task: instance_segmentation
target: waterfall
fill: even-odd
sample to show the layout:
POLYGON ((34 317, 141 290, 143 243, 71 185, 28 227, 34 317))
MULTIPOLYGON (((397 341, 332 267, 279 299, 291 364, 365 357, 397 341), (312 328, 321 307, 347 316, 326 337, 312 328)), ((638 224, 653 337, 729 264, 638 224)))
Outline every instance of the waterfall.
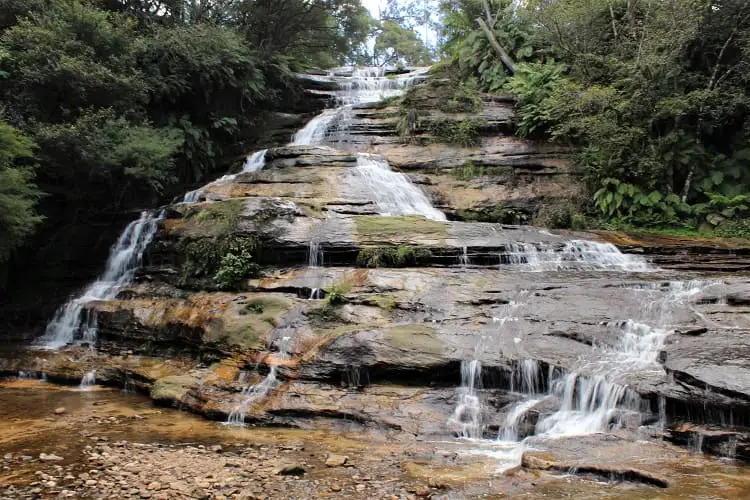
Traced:
POLYGON ((459 266, 464 267, 468 267, 470 264, 470 258, 468 254, 467 246, 463 246, 461 255, 459 257, 459 266))
POLYGON ((646 260, 638 256, 622 254, 613 244, 581 240, 569 240, 562 247, 545 244, 512 243, 508 245, 505 252, 499 255, 500 265, 507 264, 517 266, 526 271, 537 272, 569 270, 571 269, 599 271, 649 272, 654 270, 646 260))
POLYGON ((481 363, 475 359, 461 362, 461 385, 457 390, 458 402, 453 415, 449 421, 449 425, 455 428, 456 432, 460 437, 472 439, 477 439, 483 436, 482 405, 477 391, 481 385, 481 363))
POLYGON ((84 340, 92 343, 96 341, 97 325, 95 313, 90 314, 83 322, 81 317, 85 306, 90 302, 98 300, 110 300, 115 298, 120 289, 130 283, 136 270, 140 266, 144 252, 152 240, 164 215, 163 211, 159 213, 144 211, 138 220, 132 222, 127 226, 111 249, 104 272, 99 278, 88 286, 82 294, 72 299, 58 309, 53 318, 47 326, 44 336, 39 339, 41 346, 49 348, 58 348, 73 342, 79 334, 83 334, 84 340))
MULTIPOLYGON (((566 373, 558 370, 550 370, 549 385, 546 397, 555 399, 559 404, 558 409, 537 422, 534 432, 537 436, 550 437, 573 436, 607 431, 609 428, 621 425, 621 417, 626 413, 639 414, 643 412, 644 404, 638 394, 619 382, 624 375, 652 371, 662 373, 663 369, 656 359, 668 336, 673 332, 674 315, 682 309, 690 309, 690 301, 708 288, 720 286, 721 282, 709 281, 689 281, 685 282, 671 282, 667 286, 655 285, 637 291, 648 294, 644 299, 639 320, 630 319, 608 325, 619 333, 618 342, 614 346, 594 348, 597 360, 582 364, 580 371, 566 373)), ((505 423, 499 435, 501 440, 518 439, 516 431, 520 418, 540 401, 541 370, 530 365, 524 367, 521 363, 524 381, 520 385, 511 384, 511 390, 517 390, 526 395, 526 399, 509 408, 505 423)), ((663 404, 660 400, 660 425, 664 425, 665 418, 663 404)))
POLYGON ((385 216, 404 215, 422 215, 429 219, 445 222, 446 218, 442 212, 434 208, 424 193, 403 174, 393 172, 385 159, 378 156, 363 154, 358 154, 356 171, 367 191, 377 206, 380 214, 385 216))
POLYGON ((353 109, 357 106, 372 104, 376 103, 384 99, 401 95, 403 91, 414 84, 421 77, 426 74, 427 69, 421 69, 405 75, 397 75, 390 78, 386 77, 385 70, 379 67, 370 68, 338 68, 331 71, 328 78, 335 80, 340 89, 335 95, 335 106, 322 112, 315 117, 294 135, 291 146, 321 145, 327 142, 346 142, 350 123, 353 113, 353 109))
MULTIPOLYGON (((308 267, 312 272, 314 281, 320 281, 315 270, 319 269, 323 261, 323 251, 320 245, 320 237, 316 234, 310 240, 308 252, 308 267)), ((323 298, 322 288, 320 283, 316 282, 311 288, 310 300, 320 299, 323 298)))
POLYGON ((459 437, 473 439, 481 439, 484 433, 484 425, 483 418, 484 408, 480 393, 482 374, 482 366, 479 359, 485 347, 486 342, 491 341, 495 335, 500 335, 507 330, 507 326, 517 319, 515 316, 517 309, 523 305, 523 301, 529 293, 524 290, 518 293, 516 298, 503 306, 500 317, 494 317, 491 331, 478 337, 474 350, 474 358, 470 360, 464 360, 461 364, 461 384, 457 390, 457 404, 453 414, 448 421, 448 425, 459 437))
POLYGON ((83 377, 78 387, 78 390, 83 391, 90 391, 96 382, 96 371, 91 371, 86 373, 83 377))
MULTIPOLYGON (((228 425, 244 425, 247 412, 253 403, 261 399, 278 386, 278 365, 275 363, 270 365, 268 374, 257 384, 250 385, 244 388, 241 394, 241 402, 235 406, 229 414, 226 423, 228 425)), ((279 339, 277 358, 282 360, 286 360, 290 358, 291 346, 291 337, 285 336, 279 339)))
POLYGON ((266 149, 252 153, 247 156, 243 169, 237 174, 227 174, 196 190, 191 191, 185 194, 183 199, 183 203, 198 203, 204 195, 207 188, 218 185, 224 184, 232 181, 241 173, 255 172, 261 170, 265 165, 265 158, 267 151, 266 149))

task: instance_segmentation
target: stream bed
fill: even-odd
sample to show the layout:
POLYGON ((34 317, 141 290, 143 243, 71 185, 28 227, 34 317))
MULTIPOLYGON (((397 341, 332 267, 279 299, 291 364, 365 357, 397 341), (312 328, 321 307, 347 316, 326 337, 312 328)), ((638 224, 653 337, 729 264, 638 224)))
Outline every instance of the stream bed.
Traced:
POLYGON ((615 433, 546 441, 542 445, 548 452, 536 452, 526 459, 525 467, 498 472, 496 456, 504 450, 468 440, 430 441, 413 439, 387 440, 375 433, 225 426, 175 409, 157 407, 142 395, 95 386, 87 390, 26 379, 6 379, 0 385, 0 498, 365 498, 687 498, 746 498, 750 493, 750 476, 747 466, 735 461, 706 456, 662 442, 615 433), (542 467, 546 453, 552 451, 561 463, 569 462, 571 470, 533 470, 534 465, 542 467), (648 483, 649 474, 668 480, 667 488, 648 483), (610 476, 586 470, 586 464, 597 464, 601 470, 611 470, 610 476), (626 470, 642 471, 643 477, 623 477, 626 470))

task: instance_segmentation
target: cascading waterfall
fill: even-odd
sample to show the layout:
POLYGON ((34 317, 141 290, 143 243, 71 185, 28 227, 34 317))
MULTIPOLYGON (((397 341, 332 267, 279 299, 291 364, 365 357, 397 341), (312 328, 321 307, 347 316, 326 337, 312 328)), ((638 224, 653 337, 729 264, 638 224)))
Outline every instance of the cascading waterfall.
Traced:
POLYGON ((509 244, 505 252, 499 255, 500 264, 515 265, 526 271, 535 272, 543 272, 569 270, 573 269, 578 270, 636 272, 646 272, 654 271, 647 261, 637 256, 623 254, 612 244, 581 240, 570 240, 563 245, 516 243, 509 244))
POLYGON ((486 342, 490 341, 495 335, 504 333, 506 326, 518 319, 515 315, 518 308, 523 305, 523 300, 527 295, 528 291, 521 291, 516 299, 503 306, 500 317, 493 317, 492 331, 478 337, 474 350, 474 359, 461 361, 461 384, 457 390, 457 404, 453 414, 447 423, 459 437, 470 439, 481 439, 484 433, 483 414, 484 410, 480 392, 482 380, 482 365, 479 359, 485 347, 486 342))
POLYGON ((46 328, 45 335, 39 339, 40 346, 51 348, 58 348, 73 342, 80 333, 84 340, 92 343, 96 341, 97 325, 95 314, 91 314, 82 321, 81 317, 85 306, 92 301, 114 299, 121 288, 130 283, 137 269, 141 264, 144 252, 152 240, 164 215, 164 211, 158 212, 144 211, 138 220, 131 222, 122 233, 111 249, 104 272, 99 278, 88 286, 82 294, 69 301, 57 310, 55 315, 46 328))
MULTIPOLYGON (((691 308, 690 302, 710 287, 723 286, 720 281, 690 281, 648 286, 635 291, 647 294, 641 309, 643 317, 637 321, 630 319, 608 325, 620 334, 618 342, 610 347, 593 347, 593 352, 597 355, 596 360, 581 364, 580 371, 566 372, 551 367, 547 376, 548 389, 543 393, 542 371, 534 360, 520 361, 508 390, 523 395, 523 399, 506 409, 505 421, 498 434, 498 445, 504 450, 500 456, 505 460, 504 468, 516 465, 528 440, 573 436, 602 432, 621 425, 623 416, 630 414, 640 417, 647 409, 638 394, 619 382, 625 375, 650 371, 664 373, 657 360, 658 354, 668 336, 674 331, 676 313, 691 308), (519 428, 528 412, 549 397, 557 401, 557 410, 537 421, 532 435, 520 441, 519 428)), ((666 424, 664 400, 659 401, 659 427, 666 424)))
MULTIPOLYGON (((269 372, 259 383, 247 386, 243 390, 241 394, 242 401, 229 413, 226 423, 228 425, 244 425, 247 412, 254 402, 264 397, 278 386, 278 365, 276 363, 269 365, 269 372)), ((280 360, 286 360, 290 358, 291 346, 291 337, 285 336, 278 339, 278 353, 274 356, 280 360)))
POLYGON ((386 77, 384 68, 374 67, 373 68, 335 69, 330 72, 328 78, 335 79, 340 89, 335 95, 336 103, 334 108, 327 109, 315 117, 296 133, 290 145, 294 146, 317 145, 328 143, 344 143, 348 141, 347 134, 354 107, 360 105, 364 105, 376 103, 386 98, 398 96, 426 73, 427 69, 421 69, 405 75, 397 75, 391 78, 386 77))
POLYGON ((200 201, 205 194, 207 188, 214 186, 228 183, 234 180, 239 175, 243 173, 255 172, 261 170, 265 165, 265 158, 267 151, 266 149, 252 153, 248 156, 241 172, 234 174, 227 174, 200 188, 189 192, 184 195, 183 203, 196 203, 200 201))
POLYGON ((380 215, 388 216, 405 215, 422 215, 429 219, 440 221, 445 221, 446 217, 442 212, 434 208, 424 193, 403 174, 393 172, 385 159, 378 156, 363 154, 357 154, 357 173, 378 208, 380 215))

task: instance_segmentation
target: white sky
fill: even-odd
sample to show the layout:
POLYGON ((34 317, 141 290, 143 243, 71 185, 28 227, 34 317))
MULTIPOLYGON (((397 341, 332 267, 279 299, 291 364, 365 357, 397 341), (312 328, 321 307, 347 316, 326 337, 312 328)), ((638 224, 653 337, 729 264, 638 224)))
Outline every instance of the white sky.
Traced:
POLYGON ((370 10, 372 16, 377 18, 379 12, 378 8, 380 5, 384 5, 385 2, 382 0, 362 0, 362 4, 370 10))

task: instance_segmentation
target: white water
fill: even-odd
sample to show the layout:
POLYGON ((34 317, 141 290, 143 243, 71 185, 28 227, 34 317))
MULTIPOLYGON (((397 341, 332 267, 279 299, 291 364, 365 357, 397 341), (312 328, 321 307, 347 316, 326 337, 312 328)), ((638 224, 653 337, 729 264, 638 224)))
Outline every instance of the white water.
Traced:
POLYGON ((376 155, 357 154, 357 174, 362 181, 367 191, 377 206, 380 214, 386 216, 411 215, 422 215, 430 220, 445 221, 446 217, 442 212, 434 208, 424 193, 403 174, 393 172, 385 159, 376 155))
MULTIPOLYGON (((484 350, 486 343, 492 341, 496 335, 500 335, 506 331, 508 326, 518 319, 516 316, 518 308, 523 305, 528 294, 525 290, 518 293, 516 299, 503 306, 499 317, 494 317, 490 331, 478 336, 474 350, 474 359, 461 361, 461 384, 456 391, 457 403, 453 414, 448 421, 449 428, 461 438, 474 439, 481 439, 484 433, 484 409, 481 394, 482 366, 479 358, 484 350)), ((522 381, 533 376, 522 376, 522 381)))
POLYGON ((461 362, 461 384, 457 391, 457 405, 452 416, 449 420, 449 425, 460 438, 478 439, 482 437, 484 428, 482 418, 483 406, 478 391, 481 387, 481 362, 475 359, 461 362))
POLYGON ((96 382, 96 371, 90 371, 83 376, 81 381, 78 387, 78 390, 83 391, 88 391, 92 389, 96 382))
MULTIPOLYGON (((523 394, 524 398, 506 409, 505 421, 498 434, 498 443, 490 446, 489 450, 477 449, 472 452, 498 457, 499 470, 518 465, 522 452, 529 442, 537 444, 539 440, 599 433, 622 426, 624 417, 630 416, 637 422, 647 410, 638 394, 620 382, 624 376, 649 372, 663 374, 663 369, 656 359, 666 339, 674 330, 678 315, 692 312, 692 303, 704 291, 712 287, 721 286, 721 282, 689 281, 647 286, 633 292, 644 294, 638 320, 629 319, 608 325, 619 333, 618 342, 612 346, 592 348, 593 360, 581 362, 579 371, 566 373, 551 368, 547 377, 549 388, 544 390, 543 375, 539 365, 533 360, 520 361, 508 387, 511 392, 523 394), (557 402, 557 409, 537 422, 532 435, 520 441, 519 428, 529 411, 542 402, 551 399, 557 402)), ((659 426, 666 425, 665 406, 663 399, 659 401, 659 426)), ((474 411, 480 413, 484 410, 480 407, 474 411)))
POLYGON ((202 200, 208 187, 229 183, 242 173, 255 172, 261 170, 265 165, 265 158, 267 151, 266 149, 252 153, 246 157, 246 161, 241 172, 234 174, 227 174, 196 190, 186 193, 183 199, 183 203, 196 203, 202 200))
POLYGON ((518 243, 510 244, 505 253, 500 254, 500 265, 507 264, 518 266, 526 271, 537 272, 557 271, 574 269, 579 270, 633 272, 647 272, 655 270, 640 256, 622 254, 613 244, 581 240, 572 240, 565 243, 562 247, 549 244, 536 244, 518 243))
POLYGON ((462 267, 468 267, 470 264, 470 258, 468 254, 467 246, 463 246, 461 255, 459 257, 459 265, 462 267))
POLYGON ((404 75, 386 77, 384 68, 375 67, 371 68, 340 68, 332 70, 327 77, 336 81, 341 90, 335 93, 336 107, 325 110, 314 118, 295 134, 290 145, 294 146, 317 145, 346 142, 354 107, 376 103, 386 98, 393 97, 400 95, 426 73, 426 68, 404 75))
MULTIPOLYGON (((278 378, 278 365, 275 363, 270 365, 268 374, 258 383, 245 387, 241 394, 241 401, 229 414, 226 423, 228 425, 244 426, 247 412, 255 401, 260 400, 279 385, 278 378)), ((282 337, 278 343, 279 351, 275 357, 282 360, 289 359, 290 345, 291 341, 291 337, 282 337)))
MULTIPOLYGON (((310 240, 308 252, 308 268, 312 270, 312 278, 317 281, 319 281, 316 270, 320 268, 324 258, 323 251, 320 245, 320 240, 316 233, 310 240)), ((321 299, 323 298, 322 288, 320 283, 316 282, 311 288, 310 300, 321 299)))
POLYGON ((130 283, 136 270, 140 266, 144 252, 152 240, 163 217, 163 212, 159 213, 144 211, 138 220, 131 222, 122 233, 111 249, 104 273, 86 288, 82 294, 69 301, 57 310, 55 315, 46 328, 45 335, 38 340, 43 347, 55 349, 71 343, 81 334, 85 342, 96 342, 97 328, 96 317, 93 313, 86 318, 82 318, 84 308, 90 301, 114 299, 122 287, 130 283))

